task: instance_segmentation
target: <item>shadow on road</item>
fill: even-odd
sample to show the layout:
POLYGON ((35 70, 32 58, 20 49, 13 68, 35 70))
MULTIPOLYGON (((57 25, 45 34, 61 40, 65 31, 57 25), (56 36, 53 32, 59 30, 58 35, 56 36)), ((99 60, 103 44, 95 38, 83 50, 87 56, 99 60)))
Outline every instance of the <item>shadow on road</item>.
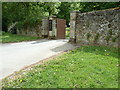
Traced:
POLYGON ((41 39, 43 40, 39 40, 31 43, 32 44, 36 44, 46 42, 51 41, 47 39, 41 39))
POLYGON ((75 46, 69 43, 66 43, 58 47, 56 47, 52 49, 51 50, 55 52, 67 51, 75 48, 75 46))

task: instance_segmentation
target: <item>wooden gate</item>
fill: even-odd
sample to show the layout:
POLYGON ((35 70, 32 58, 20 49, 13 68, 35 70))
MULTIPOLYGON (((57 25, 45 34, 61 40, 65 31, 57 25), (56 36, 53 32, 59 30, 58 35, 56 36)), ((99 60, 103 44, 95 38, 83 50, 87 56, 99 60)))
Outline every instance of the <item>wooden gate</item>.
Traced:
POLYGON ((66 20, 57 18, 57 34, 56 38, 59 39, 65 39, 65 30, 66 26, 65 28, 66 24, 66 20))

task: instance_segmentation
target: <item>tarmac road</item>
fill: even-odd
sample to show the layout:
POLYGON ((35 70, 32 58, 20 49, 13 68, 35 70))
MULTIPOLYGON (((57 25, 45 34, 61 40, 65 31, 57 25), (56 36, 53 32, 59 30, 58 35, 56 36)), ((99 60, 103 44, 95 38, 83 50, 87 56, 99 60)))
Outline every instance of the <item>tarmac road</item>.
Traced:
POLYGON ((75 48, 75 46, 67 42, 69 41, 65 39, 56 40, 52 40, 42 39, 44 40, 30 41, 26 42, 12 43, 4 44, 0 44, 0 56, 1 54, 0 59, 0 79, 2 79, 7 76, 13 73, 14 72, 19 70, 24 67, 35 63, 41 60, 48 58, 61 52, 75 48))

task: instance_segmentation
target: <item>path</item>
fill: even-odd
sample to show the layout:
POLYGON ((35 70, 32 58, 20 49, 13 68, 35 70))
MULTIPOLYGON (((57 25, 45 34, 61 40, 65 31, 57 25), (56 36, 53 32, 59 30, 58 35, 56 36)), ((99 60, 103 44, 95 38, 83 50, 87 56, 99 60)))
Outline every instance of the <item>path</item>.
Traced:
POLYGON ((68 43, 67 44, 68 40, 63 39, 59 40, 48 40, 44 39, 42 40, 33 41, 25 42, 16 43, 4 44, 0 44, 0 52, 1 56, 0 61, 0 79, 1 79, 16 71, 17 71, 24 67, 28 65, 30 65, 44 59, 57 54, 63 51, 75 48, 76 47, 72 45, 68 43))

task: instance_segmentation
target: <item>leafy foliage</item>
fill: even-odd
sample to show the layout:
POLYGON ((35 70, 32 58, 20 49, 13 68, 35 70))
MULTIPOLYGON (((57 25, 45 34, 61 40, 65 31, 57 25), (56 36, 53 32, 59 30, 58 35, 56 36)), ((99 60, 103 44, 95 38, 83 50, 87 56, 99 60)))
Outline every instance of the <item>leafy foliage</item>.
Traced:
POLYGON ((60 3, 44 2, 16 2, 8 3, 4 2, 2 6, 4 7, 2 7, 3 9, 3 28, 5 31, 7 26, 8 28, 9 24, 17 22, 19 22, 18 25, 21 29, 21 26, 23 29, 23 24, 25 28, 29 26, 34 26, 34 24, 36 24, 39 20, 40 22, 42 18, 46 16, 53 15, 51 14, 56 14, 58 13, 58 9, 57 8, 60 4, 60 3))
POLYGON ((62 2, 60 8, 59 6, 60 12, 56 15, 60 18, 63 18, 67 20, 67 25, 69 23, 70 17, 70 12, 74 10, 83 12, 87 12, 97 10, 101 10, 111 8, 120 7, 120 4, 117 2, 62 2))
POLYGON ((34 26, 37 22, 41 21, 42 18, 48 16, 55 15, 59 18, 62 18, 67 20, 67 24, 69 24, 70 16, 70 12, 74 10, 80 11, 82 12, 86 12, 96 10, 101 10, 110 8, 119 7, 120 5, 118 2, 3 2, 2 5, 2 9, 3 9, 2 13, 3 13, 2 15, 3 23, 2 27, 4 31, 7 31, 8 26, 12 24, 13 23, 18 22, 18 26, 19 28, 23 28, 25 26, 31 26, 35 27, 34 26))

